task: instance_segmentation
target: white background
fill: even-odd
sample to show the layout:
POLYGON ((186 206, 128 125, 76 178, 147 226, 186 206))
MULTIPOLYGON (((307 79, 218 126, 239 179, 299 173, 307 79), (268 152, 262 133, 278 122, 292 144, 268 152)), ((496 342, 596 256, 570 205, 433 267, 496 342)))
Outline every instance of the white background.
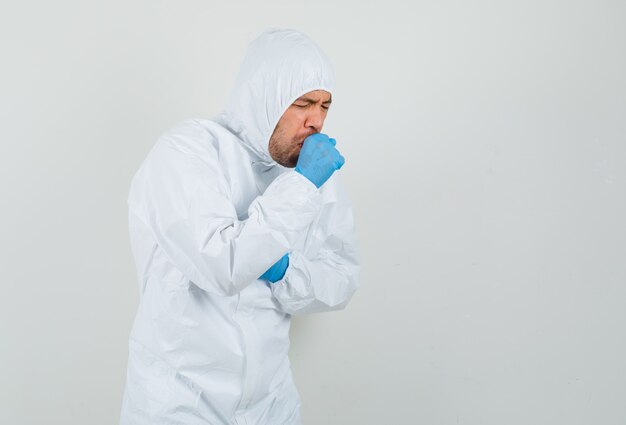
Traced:
POLYGON ((293 27, 311 35, 333 61, 339 81, 325 131, 335 137, 347 161, 342 171, 354 205, 363 264, 361 288, 345 311, 293 319, 291 358, 307 424, 569 424, 626 424, 626 4, 622 1, 360 1, 346 2, 73 1, 3 2, 0 11, 0 248, 0 424, 113 424, 118 421, 126 366, 127 341, 138 297, 127 231, 126 196, 131 177, 158 136, 184 118, 213 116, 223 106, 248 42, 268 26, 293 27))

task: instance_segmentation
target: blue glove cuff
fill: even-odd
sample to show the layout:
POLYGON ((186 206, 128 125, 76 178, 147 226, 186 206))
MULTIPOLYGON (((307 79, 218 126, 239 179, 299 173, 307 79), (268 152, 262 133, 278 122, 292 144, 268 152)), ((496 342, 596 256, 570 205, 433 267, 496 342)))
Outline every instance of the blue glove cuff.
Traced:
POLYGON ((286 254, 279 260, 259 278, 270 281, 271 283, 275 283, 283 278, 289 265, 289 259, 288 254, 286 254))
POLYGON ((294 167, 294 171, 295 171, 302 175, 306 178, 312 183, 319 189, 321 186, 315 181, 308 176, 296 165, 295 169, 294 167))

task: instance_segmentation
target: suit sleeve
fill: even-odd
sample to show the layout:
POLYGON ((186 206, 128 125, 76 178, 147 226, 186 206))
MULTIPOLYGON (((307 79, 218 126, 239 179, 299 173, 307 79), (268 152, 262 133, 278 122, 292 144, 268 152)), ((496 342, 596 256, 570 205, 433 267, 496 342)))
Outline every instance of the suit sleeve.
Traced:
POLYGON ((289 253, 289 266, 283 279, 270 286, 274 297, 284 312, 294 315, 301 315, 342 309, 346 306, 359 286, 359 256, 357 248, 352 210, 345 191, 340 187, 336 201, 324 207, 316 226, 307 237, 313 245, 319 244, 319 248, 312 250, 316 254, 308 255, 296 250, 289 253))
POLYGON ((320 195, 316 187, 303 176, 293 171, 283 173, 273 181, 263 194, 255 199, 248 208, 248 217, 244 220, 239 220, 216 154, 213 158, 205 158, 177 148, 166 141, 159 148, 154 150, 142 170, 141 182, 131 192, 129 199, 138 200, 137 205, 144 206, 143 216, 157 243, 173 264, 198 286, 208 292, 225 296, 234 295, 256 280, 281 257, 290 250, 297 238, 310 224, 318 214, 321 207, 320 195))

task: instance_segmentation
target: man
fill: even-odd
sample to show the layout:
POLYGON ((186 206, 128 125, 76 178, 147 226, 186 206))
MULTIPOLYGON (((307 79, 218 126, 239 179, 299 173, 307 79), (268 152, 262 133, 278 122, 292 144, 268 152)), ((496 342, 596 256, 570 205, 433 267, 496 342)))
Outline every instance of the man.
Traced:
POLYGON ((358 266, 351 209, 337 171, 344 163, 334 140, 321 133, 330 104, 334 77, 328 59, 310 39, 293 30, 270 30, 251 43, 225 111, 213 120, 188 120, 160 138, 133 179, 129 196, 129 213, 131 241, 137 268, 141 298, 130 338, 128 369, 121 424, 300 424, 300 403, 288 361, 290 315, 343 309, 358 287, 358 266))

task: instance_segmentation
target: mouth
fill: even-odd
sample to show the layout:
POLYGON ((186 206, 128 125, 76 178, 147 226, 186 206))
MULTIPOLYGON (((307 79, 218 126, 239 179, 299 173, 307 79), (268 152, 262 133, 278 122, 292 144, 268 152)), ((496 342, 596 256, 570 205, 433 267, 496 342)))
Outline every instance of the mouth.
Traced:
POLYGON ((311 133, 309 134, 305 134, 304 138, 303 136, 299 143, 299 144, 300 149, 303 145, 306 139, 313 134, 315 133, 311 133))

